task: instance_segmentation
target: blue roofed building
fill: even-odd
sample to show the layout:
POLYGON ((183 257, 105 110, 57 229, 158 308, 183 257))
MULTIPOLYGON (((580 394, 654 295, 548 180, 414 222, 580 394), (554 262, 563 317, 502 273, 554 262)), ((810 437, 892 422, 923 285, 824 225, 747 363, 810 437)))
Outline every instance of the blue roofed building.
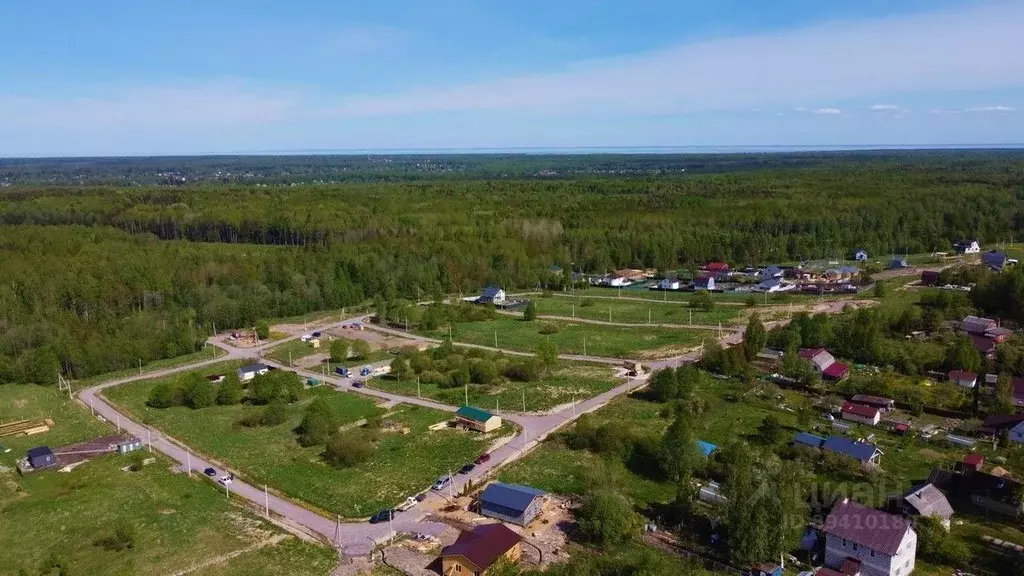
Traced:
POLYGON ((40 446, 27 450, 26 454, 26 458, 30 466, 34 469, 39 469, 56 465, 56 457, 50 448, 46 446, 40 446))
POLYGON ((782 278, 784 274, 784 270, 778 266, 773 265, 765 268, 761 271, 761 276, 766 279, 771 278, 782 278))
POLYGON ((1002 271, 1007 266, 1011 264, 1015 264, 1016 260, 1008 258, 1006 254, 992 250, 981 255, 982 262, 994 271, 1002 271))
POLYGON ((482 304, 503 304, 506 298, 506 294, 504 290, 496 286, 489 286, 484 288, 479 297, 477 298, 476 302, 482 304))
POLYGON ((496 482, 487 486, 478 499, 479 514, 522 526, 528 525, 540 512, 543 506, 545 492, 528 486, 496 482))
POLYGON ((822 446, 824 450, 851 457, 859 461, 863 464, 868 464, 877 465, 883 452, 873 444, 863 442, 859 442, 843 436, 834 435, 826 439, 822 446))
POLYGON ((718 447, 715 445, 705 441, 697 440, 696 442, 698 447, 702 453, 705 457, 709 457, 718 447))
POLYGON ((797 434, 793 441, 795 445, 801 445, 820 449, 826 440, 823 438, 806 432, 802 432, 797 434))

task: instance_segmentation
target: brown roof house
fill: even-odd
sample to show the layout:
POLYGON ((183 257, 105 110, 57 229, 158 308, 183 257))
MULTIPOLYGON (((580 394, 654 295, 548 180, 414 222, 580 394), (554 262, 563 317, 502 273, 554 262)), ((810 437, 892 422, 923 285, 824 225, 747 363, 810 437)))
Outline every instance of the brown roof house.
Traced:
POLYGON ((493 565, 503 557, 514 563, 520 558, 522 537, 502 524, 498 523, 477 526, 471 531, 462 531, 454 543, 443 548, 441 554, 443 576, 484 576, 493 565))
POLYGON ((826 536, 826 548, 825 565, 844 574, 866 576, 905 576, 913 572, 915 564, 917 536, 908 520, 845 499, 835 505, 824 523, 823 530, 826 536))

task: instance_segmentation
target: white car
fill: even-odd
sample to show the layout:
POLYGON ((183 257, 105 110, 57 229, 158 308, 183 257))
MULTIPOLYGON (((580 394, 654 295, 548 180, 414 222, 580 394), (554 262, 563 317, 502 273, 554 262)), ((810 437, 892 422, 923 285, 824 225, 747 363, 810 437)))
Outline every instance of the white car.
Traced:
POLYGON ((233 474, 229 474, 223 476, 218 480, 220 484, 226 485, 230 484, 233 480, 233 474))
POLYGON ((306 334, 307 335, 303 335, 300 337, 300 341, 304 342, 308 342, 313 338, 312 335, 306 334))
POLYGON ((433 488, 435 490, 441 490, 445 488, 451 481, 451 476, 445 476, 440 478, 434 483, 433 488))
POLYGON ((408 497, 404 502, 396 507, 396 510, 402 512, 406 511, 416 506, 417 500, 412 497, 408 497))

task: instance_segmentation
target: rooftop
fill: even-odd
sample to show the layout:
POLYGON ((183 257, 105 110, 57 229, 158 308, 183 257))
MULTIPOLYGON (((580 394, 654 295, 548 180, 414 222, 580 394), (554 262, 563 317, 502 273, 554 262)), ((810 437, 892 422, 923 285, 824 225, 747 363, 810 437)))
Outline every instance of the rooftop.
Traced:
POLYGON ((867 462, 871 460, 879 450, 875 445, 868 443, 855 441, 843 436, 833 435, 826 440, 822 447, 823 449, 842 454, 852 457, 862 462, 867 462))
POLYGON ((456 411, 456 415, 477 422, 485 422, 491 418, 494 415, 482 409, 466 405, 467 406, 462 406, 456 411))
POLYGON ((478 525, 471 531, 462 531, 454 543, 442 549, 441 556, 463 556, 482 570, 485 570, 522 540, 522 537, 500 523, 478 525))
POLYGON ((918 511, 919 515, 942 518, 950 518, 953 514, 953 510, 950 505, 944 494, 930 483, 914 488, 904 495, 904 501, 918 511))
POLYGON ((520 512, 524 512, 536 498, 545 495, 543 491, 528 486, 496 482, 487 486, 479 497, 479 502, 492 504, 520 512))
POLYGON ((879 416, 879 410, 874 407, 852 402, 845 402, 842 407, 841 411, 844 413, 848 413, 867 418, 871 418, 873 419, 879 416))
POLYGON ((849 501, 842 501, 834 507, 824 523, 824 531, 828 534, 835 535, 889 556, 895 556, 903 539, 910 527, 909 522, 902 518, 849 501))

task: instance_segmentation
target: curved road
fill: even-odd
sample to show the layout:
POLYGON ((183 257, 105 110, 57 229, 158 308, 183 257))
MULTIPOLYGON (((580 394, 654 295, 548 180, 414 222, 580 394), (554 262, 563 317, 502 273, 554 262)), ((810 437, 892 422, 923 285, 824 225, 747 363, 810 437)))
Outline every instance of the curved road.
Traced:
MULTIPOLYGON (((347 555, 365 555, 371 552, 375 544, 398 532, 417 532, 437 535, 445 528, 442 524, 418 520, 417 508, 404 513, 397 513, 392 524, 344 523, 303 507, 285 498, 245 482, 237 477, 228 487, 229 491, 282 518, 289 524, 296 525, 331 542, 347 555)), ((134 381, 156 378, 193 370, 229 360, 238 360, 260 356, 270 347, 300 338, 300 333, 245 349, 234 347, 221 336, 211 338, 207 342, 227 352, 225 356, 101 383, 78 392, 78 400, 96 413, 179 463, 182 470, 203 477, 203 469, 215 468, 218 477, 226 473, 226 468, 193 453, 189 448, 160 432, 137 422, 117 410, 102 397, 102 390, 134 381)), ((598 395, 550 413, 540 414, 499 411, 500 416, 520 426, 520 433, 509 442, 491 452, 491 460, 479 466, 469 475, 455 475, 452 491, 459 493, 467 480, 479 480, 491 471, 520 457, 549 435, 584 414, 598 409, 617 397, 642 387, 647 383, 648 374, 627 379, 625 383, 598 395)), ((353 389, 346 380, 297 369, 300 374, 325 380, 346 393, 354 392, 380 398, 392 403, 414 404, 450 412, 457 408, 429 400, 404 396, 370 388, 353 389)), ((698 350, 682 356, 648 363, 652 371, 696 361, 701 354, 698 350)), ((559 355, 562 359, 613 364, 621 364, 624 360, 580 355, 559 355)), ((373 325, 375 330, 411 339, 434 343, 439 341, 373 325)), ((742 342, 743 333, 741 328, 718 341, 725 347, 742 342)), ((366 315, 321 326, 318 330, 327 330, 349 323, 366 320, 366 315)), ((822 312, 835 313, 842 310, 845 302, 835 301, 822 306, 822 312)), ((517 355, 528 354, 482 346, 457 344, 517 355)), ((439 493, 431 492, 428 498, 443 499, 447 489, 439 493)), ((265 364, 286 368, 280 364, 264 359, 265 364)), ((789 321, 779 321, 773 325, 783 325, 789 321)))

